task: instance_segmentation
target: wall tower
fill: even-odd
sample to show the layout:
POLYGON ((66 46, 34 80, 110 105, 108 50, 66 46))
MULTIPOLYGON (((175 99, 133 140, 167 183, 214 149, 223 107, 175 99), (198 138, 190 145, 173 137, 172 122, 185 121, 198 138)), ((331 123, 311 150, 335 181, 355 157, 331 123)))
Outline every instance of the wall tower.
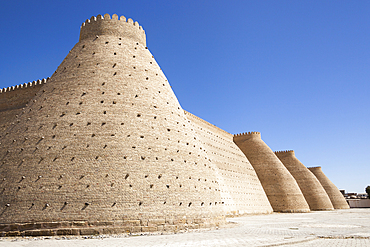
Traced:
POLYGON ((321 168, 322 167, 312 167, 308 168, 317 178, 320 182, 327 193, 329 197, 334 208, 335 209, 349 209, 349 206, 346 201, 344 197, 340 192, 339 190, 329 179, 323 172, 321 168))
POLYGON ((311 210, 334 210, 333 206, 326 192, 316 177, 296 158, 293 149, 288 151, 279 151, 275 152, 276 155, 296 180, 311 210))
POLYGON ((308 205, 297 183, 293 177, 276 156, 272 150, 263 141, 259 132, 250 132, 246 133, 234 135, 234 141, 246 156, 253 166, 270 202, 271 205, 274 211, 281 212, 309 212, 310 210, 308 205))

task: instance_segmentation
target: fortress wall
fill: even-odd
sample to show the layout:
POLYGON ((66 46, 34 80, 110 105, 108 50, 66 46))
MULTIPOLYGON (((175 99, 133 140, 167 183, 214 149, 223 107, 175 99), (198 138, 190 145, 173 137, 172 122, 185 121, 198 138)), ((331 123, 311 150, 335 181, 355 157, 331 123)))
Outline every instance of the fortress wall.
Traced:
POLYGON ((348 209, 349 207, 344 197, 339 190, 322 171, 321 167, 309 167, 308 169, 315 175, 320 182, 323 187, 328 195, 335 210, 336 209, 348 209))
POLYGON ((208 156, 218 169, 217 175, 220 182, 221 197, 225 204, 225 209, 228 214, 263 213, 271 213, 272 209, 260 182, 253 168, 245 156, 233 141, 233 135, 221 129, 190 113, 185 111, 187 117, 191 122, 194 127, 196 133, 204 147, 208 156))
MULTIPOLYGON (((225 224, 224 214, 267 213, 272 211, 287 212, 308 212, 309 208, 294 178, 262 140, 259 133, 251 133, 234 136, 187 112, 182 109, 165 76, 146 46, 145 32, 139 24, 131 19, 107 15, 94 17, 82 24, 79 42, 72 49, 50 79, 34 82, 0 90, 0 126, 1 130, 0 169, 0 230, 1 236, 44 235, 100 234, 161 231, 175 232, 189 228, 194 229, 225 224)), ((311 168, 333 201, 341 201, 331 183, 319 169, 311 168)))
MULTIPOLYGON (((35 81, 11 87, 5 88, 0 90, 0 133, 4 133, 8 126, 9 127, 11 123, 15 121, 15 117, 20 114, 22 110, 26 105, 35 95, 40 89, 42 85, 46 83, 47 79, 42 80, 35 81)), ((0 134, 1 137, 4 134, 0 134)))
POLYGON ((272 151, 262 140, 259 132, 250 132, 248 133, 234 135, 234 141, 243 152, 251 163, 256 172, 259 179, 263 187, 273 209, 278 212, 309 212, 309 207, 297 183, 294 178, 272 151))
POLYGON ((306 200, 310 207, 310 210, 332 210, 334 209, 329 197, 319 181, 295 156, 293 149, 288 151, 281 151, 275 152, 276 155, 296 180, 306 200))
MULTIPOLYGON (((0 174, 4 177, 0 182, 0 231, 17 231, 21 234, 52 234, 56 232, 93 229, 100 233, 110 229, 127 232, 154 231, 176 231, 187 228, 210 227, 224 223, 224 209, 216 173, 218 168, 210 160, 194 130, 180 106, 164 74, 143 42, 134 42, 135 30, 129 37, 106 34, 88 36, 75 45, 53 75, 21 113, 11 132, 1 139, 0 162, 0 174)), ((113 26, 118 20, 109 20, 109 15, 103 18, 113 26)), ((126 28, 134 29, 138 26, 133 25, 126 28)))

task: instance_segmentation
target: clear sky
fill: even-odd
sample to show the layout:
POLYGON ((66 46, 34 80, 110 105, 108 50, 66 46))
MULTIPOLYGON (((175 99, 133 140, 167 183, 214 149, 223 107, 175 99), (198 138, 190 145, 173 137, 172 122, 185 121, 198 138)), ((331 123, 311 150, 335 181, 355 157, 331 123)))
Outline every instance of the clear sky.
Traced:
POLYGON ((340 188, 352 192, 364 192, 364 188, 370 183, 370 1, 332 0, 315 1, 211 0, 147 0, 87 1, 81 0, 25 1, 0 1, 0 12, 2 19, 0 27, 0 87, 7 87, 51 76, 63 59, 78 40, 81 23, 92 16, 105 13, 123 15, 140 23, 147 32, 147 45, 166 75, 183 108, 232 134, 250 131, 260 131, 263 139, 274 151, 292 149, 300 161, 308 167, 321 165, 325 174, 340 188))

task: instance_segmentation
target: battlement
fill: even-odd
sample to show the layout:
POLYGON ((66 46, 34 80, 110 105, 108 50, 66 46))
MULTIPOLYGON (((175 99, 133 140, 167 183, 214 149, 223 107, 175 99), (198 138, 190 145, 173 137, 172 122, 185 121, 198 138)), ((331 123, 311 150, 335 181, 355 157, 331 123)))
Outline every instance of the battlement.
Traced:
POLYGON ((321 166, 316 166, 318 167, 307 167, 308 169, 313 170, 321 170, 322 169, 321 166))
POLYGON ((261 139, 261 135, 260 132, 243 132, 245 133, 234 134, 234 138, 233 136, 234 142, 235 140, 242 141, 240 140, 256 139, 261 139))
POLYGON ((99 37, 99 35, 111 35, 116 36, 122 38, 130 38, 146 46, 146 37, 145 32, 136 20, 135 22, 130 18, 126 20, 125 16, 118 17, 118 15, 113 14, 111 19, 110 14, 105 14, 104 16, 100 15, 94 16, 82 23, 80 33, 80 40, 91 38, 94 39, 99 37))
POLYGON ((10 91, 14 91, 20 89, 24 89, 37 86, 37 85, 41 85, 46 83, 49 79, 49 76, 48 78, 44 78, 41 80, 34 81, 18 85, 5 88, 1 89, 0 90, 0 94, 5 93, 10 91))
POLYGON ((283 151, 277 151, 273 152, 277 155, 282 154, 290 154, 294 155, 294 151, 292 150, 285 150, 283 151))
POLYGON ((234 134, 234 137, 245 136, 254 136, 252 135, 260 136, 260 132, 246 132, 242 133, 234 134))

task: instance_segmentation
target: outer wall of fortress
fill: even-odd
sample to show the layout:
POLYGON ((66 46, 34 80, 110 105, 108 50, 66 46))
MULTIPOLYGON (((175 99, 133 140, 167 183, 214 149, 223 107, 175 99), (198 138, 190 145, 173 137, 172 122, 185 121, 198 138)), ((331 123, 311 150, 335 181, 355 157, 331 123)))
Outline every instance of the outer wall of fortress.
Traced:
POLYGON ((223 225, 226 216, 256 213, 287 212, 307 212, 311 210, 331 210, 335 208, 348 208, 344 199, 338 196, 338 190, 319 169, 308 170, 295 157, 288 159, 274 153, 261 139, 257 132, 232 135, 182 109, 165 76, 147 47, 145 33, 139 23, 122 17, 106 15, 93 17, 82 24, 79 41, 50 78, 4 89, 0 93, 0 177, 0 231, 3 236, 40 235, 74 235, 164 231, 174 232, 186 229, 208 228, 223 225))

